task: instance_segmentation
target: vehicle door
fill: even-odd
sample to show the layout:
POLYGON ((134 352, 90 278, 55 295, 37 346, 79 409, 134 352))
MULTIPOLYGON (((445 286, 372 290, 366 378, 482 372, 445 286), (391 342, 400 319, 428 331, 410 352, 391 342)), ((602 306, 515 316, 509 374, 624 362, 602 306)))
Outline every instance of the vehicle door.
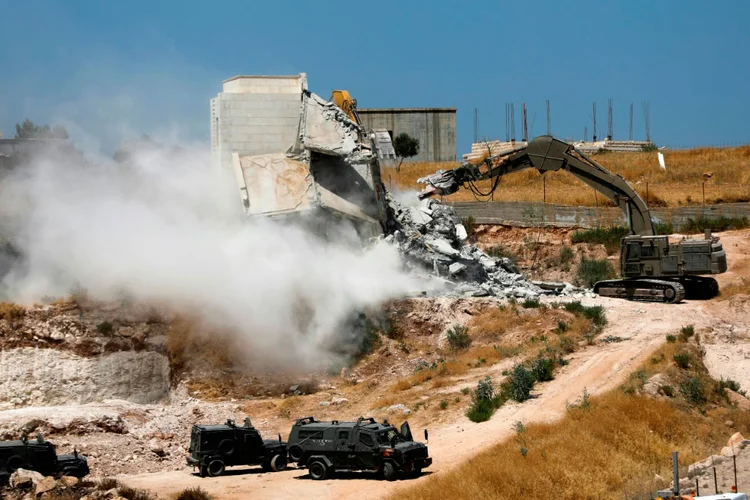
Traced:
POLYGON ((348 468, 353 467, 356 462, 355 450, 356 446, 352 439, 353 431, 352 429, 337 429, 336 432, 335 452, 329 457, 337 467, 348 468))
POLYGON ((357 429, 356 436, 356 440, 354 444, 355 448, 355 463, 353 467, 364 469, 376 469, 382 460, 380 454, 376 436, 371 431, 364 429, 357 429))
POLYGON ((45 475, 53 474, 57 468, 57 458, 55 450, 51 447, 43 445, 30 445, 27 446, 27 453, 26 462, 35 470, 45 475))
POLYGON ((249 464, 255 464, 261 462, 265 457, 265 448, 260 434, 256 431, 245 431, 243 437, 244 441, 241 447, 241 451, 244 461, 249 464))

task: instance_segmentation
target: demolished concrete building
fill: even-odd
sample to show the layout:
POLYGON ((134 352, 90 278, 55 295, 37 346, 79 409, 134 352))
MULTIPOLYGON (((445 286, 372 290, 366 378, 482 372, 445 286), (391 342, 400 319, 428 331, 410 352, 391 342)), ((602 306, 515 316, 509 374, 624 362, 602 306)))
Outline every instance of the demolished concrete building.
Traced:
MULTIPOLYGON (((402 206, 386 191, 381 178, 377 134, 363 128, 332 102, 326 101, 308 90, 305 73, 295 76, 238 76, 225 81, 221 92, 211 102, 212 164, 234 173, 245 214, 252 217, 295 218, 318 214, 351 221, 363 239, 379 237, 396 246, 405 257, 405 265, 414 271, 442 278, 444 285, 456 295, 534 297, 546 290, 525 279, 509 259, 495 259, 467 242, 468 234, 452 207, 430 200, 402 206)), ((553 287, 560 292, 564 285, 553 287)))
POLYGON ((308 90, 305 73, 296 76, 238 76, 225 81, 222 92, 211 101, 212 161, 215 166, 230 170, 235 174, 245 214, 252 216, 281 217, 296 217, 312 214, 323 214, 351 220, 359 235, 371 237, 382 233, 386 218, 385 192, 380 177, 380 171, 373 139, 334 104, 323 99, 308 90))

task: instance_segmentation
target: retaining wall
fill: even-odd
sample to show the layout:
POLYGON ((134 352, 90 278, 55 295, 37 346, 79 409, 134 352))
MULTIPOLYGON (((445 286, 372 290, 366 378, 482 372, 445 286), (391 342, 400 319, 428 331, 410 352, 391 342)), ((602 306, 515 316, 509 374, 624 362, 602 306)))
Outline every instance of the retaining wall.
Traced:
MULTIPOLYGON (((628 224, 624 214, 618 207, 580 207, 528 202, 457 202, 447 203, 454 207, 461 218, 473 217, 478 224, 500 224, 516 226, 534 226, 581 227, 588 228, 628 224)), ((728 204, 666 208, 651 208, 651 216, 655 221, 672 223, 676 232, 689 219, 703 218, 716 219, 723 217, 750 217, 750 203, 726 203, 728 204)))

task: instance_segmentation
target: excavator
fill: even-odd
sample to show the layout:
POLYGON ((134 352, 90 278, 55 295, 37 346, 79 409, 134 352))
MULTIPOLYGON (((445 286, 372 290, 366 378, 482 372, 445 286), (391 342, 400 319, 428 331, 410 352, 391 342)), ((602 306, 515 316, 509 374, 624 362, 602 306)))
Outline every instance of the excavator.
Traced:
MULTIPOLYGON (((375 146, 379 159, 383 166, 391 165, 396 159, 396 155, 391 136, 386 129, 374 129, 372 132, 374 136, 375 146)), ((333 90, 332 95, 330 100, 335 104, 353 121, 358 125, 364 129, 364 126, 357 111, 357 100, 351 96, 348 90, 333 90)))
POLYGON ((535 138, 527 145, 488 156, 476 164, 466 163, 452 170, 441 170, 417 181, 428 186, 419 194, 420 200, 435 195, 450 195, 463 186, 477 194, 489 194, 497 188, 501 177, 532 167, 541 173, 564 170, 610 199, 626 214, 630 233, 621 239, 620 265, 621 279, 599 281, 594 286, 594 292, 604 296, 647 302, 678 303, 685 299, 708 299, 717 295, 720 289, 715 279, 701 275, 722 274, 727 270, 726 255, 721 242, 707 230, 703 239, 683 239, 671 243, 668 235, 657 235, 646 203, 624 178, 611 172, 567 143, 546 134, 535 138), (481 193, 475 182, 493 179, 489 192, 481 193))

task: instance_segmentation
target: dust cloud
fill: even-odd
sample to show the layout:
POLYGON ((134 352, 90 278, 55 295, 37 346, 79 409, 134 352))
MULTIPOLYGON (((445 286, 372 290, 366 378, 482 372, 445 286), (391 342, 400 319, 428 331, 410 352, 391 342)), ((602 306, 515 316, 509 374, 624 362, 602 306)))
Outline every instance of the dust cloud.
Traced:
POLYGON ((267 368, 317 369, 337 359, 343 343, 358 342, 348 325, 353 315, 413 290, 417 284, 402 271, 400 257, 393 248, 383 242, 364 249, 339 234, 334 243, 298 227, 244 217, 233 180, 211 168, 207 147, 190 145, 168 149, 147 147, 132 151, 128 161, 118 163, 108 158, 76 163, 48 157, 18 169, 0 184, 0 219, 22 257, 3 279, 2 288, 7 299, 25 303, 69 295, 72 289, 85 289, 90 299, 105 300, 129 299, 166 306, 174 312, 195 314, 212 327, 233 331, 241 350, 254 360, 262 360, 267 368))

